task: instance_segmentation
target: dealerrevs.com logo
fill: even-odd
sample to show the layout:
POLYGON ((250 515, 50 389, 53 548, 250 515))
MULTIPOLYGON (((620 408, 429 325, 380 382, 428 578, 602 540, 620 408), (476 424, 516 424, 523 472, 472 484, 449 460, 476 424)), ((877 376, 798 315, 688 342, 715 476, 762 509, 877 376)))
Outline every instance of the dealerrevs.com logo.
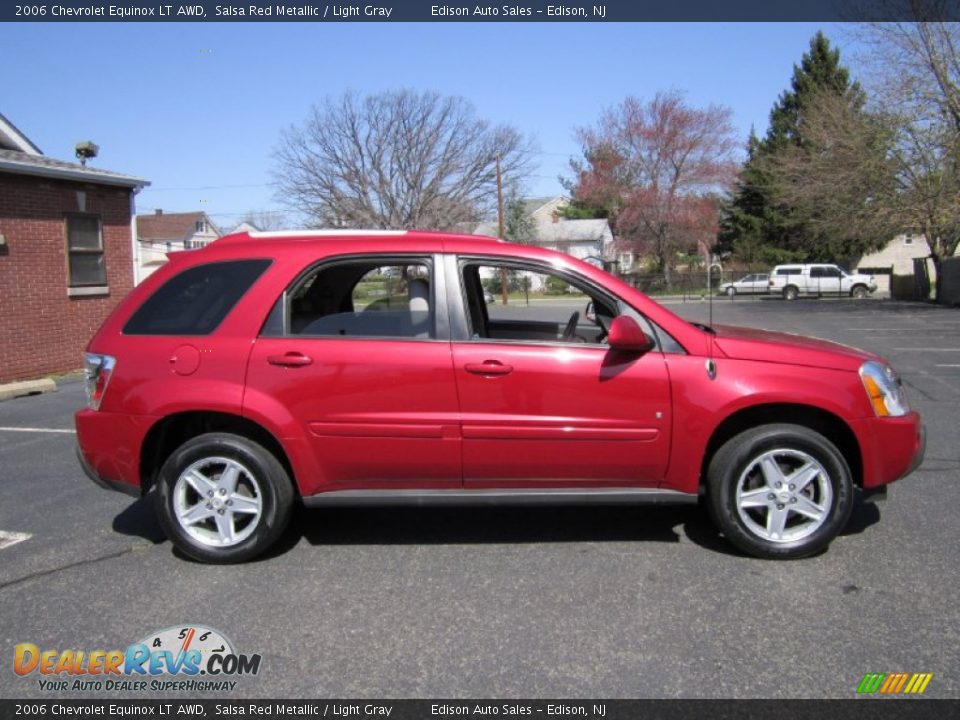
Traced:
POLYGON ((172 627, 152 633, 123 650, 68 650, 42 649, 30 642, 15 645, 13 668, 16 675, 26 678, 35 678, 41 690, 53 692, 97 691, 177 691, 184 692, 207 691, 233 691, 238 683, 237 677, 258 675, 261 662, 261 654, 237 654, 232 643, 219 631, 198 625, 172 627))

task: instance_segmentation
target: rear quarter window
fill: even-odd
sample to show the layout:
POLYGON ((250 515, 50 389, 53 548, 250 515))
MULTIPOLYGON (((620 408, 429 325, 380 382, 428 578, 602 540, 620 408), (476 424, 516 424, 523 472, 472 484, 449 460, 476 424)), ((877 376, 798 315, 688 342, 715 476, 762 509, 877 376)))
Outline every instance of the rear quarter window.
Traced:
POLYGON ((153 293, 130 318, 122 330, 125 335, 206 335, 214 331, 247 291, 272 262, 268 258, 210 263, 191 267, 174 276, 153 293))

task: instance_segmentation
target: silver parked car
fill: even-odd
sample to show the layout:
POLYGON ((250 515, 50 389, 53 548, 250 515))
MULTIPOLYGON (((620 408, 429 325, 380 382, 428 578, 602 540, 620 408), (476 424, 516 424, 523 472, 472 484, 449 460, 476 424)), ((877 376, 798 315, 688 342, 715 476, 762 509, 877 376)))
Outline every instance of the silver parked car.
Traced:
POLYGON ((769 277, 767 273, 753 273, 737 281, 724 283, 719 286, 719 293, 732 297, 738 294, 767 294, 769 291, 768 283, 769 277))

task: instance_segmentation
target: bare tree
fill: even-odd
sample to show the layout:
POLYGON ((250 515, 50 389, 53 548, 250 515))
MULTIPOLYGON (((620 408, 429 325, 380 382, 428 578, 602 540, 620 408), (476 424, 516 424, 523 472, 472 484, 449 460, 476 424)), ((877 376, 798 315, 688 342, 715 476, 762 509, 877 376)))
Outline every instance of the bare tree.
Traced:
POLYGON ((287 229, 289 228, 289 223, 283 212, 278 211, 262 210, 250 210, 244 214, 238 224, 247 223, 261 231, 273 231, 287 229))
MULTIPOLYGON (((939 272, 942 261, 956 253, 960 238, 960 81, 960 23, 947 21, 956 18, 956 6, 945 0, 899 0, 901 6, 905 1, 914 22, 865 23, 858 26, 858 37, 869 49, 863 60, 874 96, 874 105, 892 116, 896 130, 894 153, 900 190, 897 199, 903 229, 922 232, 929 243, 932 261, 939 272)), ((887 5, 898 0, 886 0, 887 5)))
POLYGON ((712 105, 703 109, 689 107, 678 92, 665 92, 646 102, 631 97, 604 113, 596 127, 579 130, 578 137, 584 149, 584 160, 571 163, 577 177, 572 185, 574 202, 583 207, 602 209, 610 218, 614 232, 619 241, 651 255, 657 262, 669 286, 671 282, 670 274, 678 252, 695 252, 714 243, 718 222, 717 199, 734 179, 736 168, 734 157, 736 143, 728 109, 712 105))
POLYGON ((872 79, 872 89, 878 98, 910 107, 915 115, 938 115, 951 123, 956 131, 960 130, 960 23, 947 21, 952 12, 956 20, 957 9, 949 0, 880 0, 879 9, 890 6, 892 10, 905 5, 901 12, 914 18, 913 22, 878 22, 861 24, 856 32, 858 38, 870 49, 865 61, 871 72, 866 75, 872 79))
POLYGON ((436 93, 403 90, 362 97, 351 93, 315 105, 306 121, 283 132, 277 149, 275 178, 281 198, 317 226, 341 227, 446 229, 474 221, 495 207, 495 165, 499 155, 505 176, 517 179, 529 171, 532 144, 513 128, 505 125, 493 126, 476 116, 471 104, 459 97, 442 97, 436 93))

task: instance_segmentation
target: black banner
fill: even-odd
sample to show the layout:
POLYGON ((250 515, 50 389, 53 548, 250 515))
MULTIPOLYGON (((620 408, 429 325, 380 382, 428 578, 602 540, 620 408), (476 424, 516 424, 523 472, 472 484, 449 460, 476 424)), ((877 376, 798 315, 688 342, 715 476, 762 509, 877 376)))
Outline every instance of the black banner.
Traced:
POLYGON ((287 2, 201 0, 187 4, 172 3, 168 0, 61 0, 57 2, 27 0, 22 3, 2 3, 0 21, 9 22, 400 22, 622 22, 661 21, 880 21, 923 19, 960 19, 960 3, 943 0, 804 0, 796 2, 777 0, 605 0, 594 2, 546 2, 535 0, 491 4, 453 0, 387 0, 375 3, 287 2))
POLYGON ((375 719, 406 720, 507 717, 512 718, 547 718, 554 720, 585 718, 592 720, 685 720, 702 718, 706 720, 758 720, 768 718, 788 718, 792 720, 828 720, 835 718, 854 720, 921 720, 959 716, 960 700, 893 699, 881 700, 494 700, 111 700, 0 700, 0 720, 31 718, 184 718, 326 718, 330 720, 375 719))

